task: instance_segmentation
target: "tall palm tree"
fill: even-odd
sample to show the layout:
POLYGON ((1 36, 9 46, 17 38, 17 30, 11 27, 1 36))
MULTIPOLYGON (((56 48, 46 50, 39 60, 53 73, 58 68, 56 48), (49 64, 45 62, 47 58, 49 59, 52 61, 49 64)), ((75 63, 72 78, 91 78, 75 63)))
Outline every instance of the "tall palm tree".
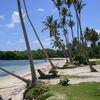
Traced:
POLYGON ((1 70, 15 77, 19 79, 27 84, 27 86, 29 86, 31 81, 19 76, 7 70, 0 66, 0 70, 1 70))
MULTIPOLYGON (((76 5, 77 4, 77 6, 76 7, 78 8, 76 8, 78 13, 80 18, 80 22, 81 20, 81 12, 85 5, 86 6, 86 4, 85 4, 81 1, 77 1, 76 5)), ((79 28, 78 19, 77 21, 77 28, 78 40, 82 40, 78 38, 81 37, 79 35, 79 28)))
POLYGON ((66 62, 69 62, 67 60, 68 55, 65 51, 66 51, 65 48, 63 47, 63 44, 61 43, 61 40, 59 36, 59 34, 57 30, 57 28, 60 28, 60 25, 58 24, 57 20, 53 20, 53 16, 47 16, 46 21, 43 22, 44 25, 46 27, 42 31, 49 29, 50 32, 50 37, 54 37, 56 42, 59 48, 60 47, 61 48, 64 54, 64 56, 66 56, 65 58, 66 58, 66 62), (67 56, 66 55, 67 55, 67 56))
POLYGON ((35 86, 37 81, 36 73, 35 70, 33 61, 32 56, 32 55, 29 43, 26 29, 24 22, 22 13, 21 8, 20 0, 17 0, 18 8, 20 20, 22 28, 25 41, 27 49, 29 60, 31 72, 31 76, 32 80, 30 85, 33 86, 35 86))
POLYGON ((75 24, 73 20, 72 22, 72 17, 71 10, 70 9, 72 4, 72 0, 65 0, 63 1, 67 6, 69 11, 69 15, 70 19, 69 22, 69 26, 71 30, 72 35, 72 39, 74 39, 73 28, 74 24, 75 24))
POLYGON ((55 67, 48 55, 41 41, 35 28, 29 16, 28 11, 27 9, 25 0, 23 0, 24 6, 28 20, 37 38, 42 48, 44 53, 50 64, 53 70, 54 68, 55 70, 55 67))
POLYGON ((77 1, 77 6, 76 7, 78 8, 76 8, 80 18, 81 20, 81 13, 82 9, 87 5, 85 4, 81 1, 77 1))
MULTIPOLYGON (((61 14, 63 18, 61 19, 59 20, 61 20, 61 24, 63 29, 64 37, 65 35, 66 46, 69 44, 68 37, 67 27, 66 27, 68 23, 66 20, 66 16, 70 16, 69 12, 68 14, 68 9, 65 7, 64 6, 61 10, 61 14)), ((67 48, 70 56, 69 55, 70 58, 71 63, 72 61, 72 53, 70 48, 67 48)))
MULTIPOLYGON (((63 24, 63 28, 62 26, 64 34, 66 42, 66 46, 68 44, 67 41, 68 43, 67 37, 67 33, 65 33, 64 29, 65 31, 64 26, 66 22, 66 16, 68 16, 69 15, 67 9, 68 8, 63 7, 62 9, 63 1, 61 0, 52 0, 55 6, 58 10, 60 19, 63 24), (61 18, 61 13, 63 16, 63 18, 61 18)), ((70 60, 71 63, 72 61, 72 53, 70 48, 68 48, 68 53, 70 60)))
POLYGON ((80 34, 83 46, 83 50, 84 54, 86 57, 87 62, 90 67, 91 72, 97 72, 97 70, 93 68, 91 64, 87 55, 87 53, 85 49, 85 43, 84 42, 82 29, 80 18, 77 10, 77 4, 78 0, 73 0, 73 5, 76 13, 76 17, 78 21, 79 24, 80 34))
POLYGON ((71 30, 72 35, 72 39, 74 39, 74 37, 73 28, 75 24, 74 22, 75 21, 69 20, 68 24, 71 30))

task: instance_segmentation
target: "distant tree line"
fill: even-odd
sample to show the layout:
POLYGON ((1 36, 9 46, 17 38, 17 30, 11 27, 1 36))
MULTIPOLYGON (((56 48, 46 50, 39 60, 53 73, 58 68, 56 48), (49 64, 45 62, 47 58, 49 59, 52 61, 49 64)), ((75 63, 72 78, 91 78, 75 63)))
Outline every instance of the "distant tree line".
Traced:
MULTIPOLYGON (((15 60, 24 59, 28 59, 28 56, 27 51, 0 51, 0 60, 15 60)), ((95 48, 87 47, 87 51, 89 56, 89 58, 100 58, 100 46, 99 45, 97 46, 93 47, 95 48)), ((61 50, 46 49, 45 49, 48 54, 50 58, 54 58, 59 57, 57 58, 61 57, 65 57, 64 56, 61 50)), ((37 50, 32 50, 32 53, 33 59, 45 59, 46 57, 43 52, 43 50, 39 49, 37 50)), ((73 53, 76 54, 79 52, 74 49, 76 48, 72 48, 73 53)))
MULTIPOLYGON (((28 56, 27 51, 0 51, 0 60, 9 60, 22 59, 28 59, 28 56)), ((45 49, 48 54, 50 58, 59 57, 63 57, 63 55, 61 51, 59 50, 45 49)), ((39 49, 37 50, 32 50, 32 53, 33 59, 45 59, 46 58, 43 52, 43 50, 39 49)))

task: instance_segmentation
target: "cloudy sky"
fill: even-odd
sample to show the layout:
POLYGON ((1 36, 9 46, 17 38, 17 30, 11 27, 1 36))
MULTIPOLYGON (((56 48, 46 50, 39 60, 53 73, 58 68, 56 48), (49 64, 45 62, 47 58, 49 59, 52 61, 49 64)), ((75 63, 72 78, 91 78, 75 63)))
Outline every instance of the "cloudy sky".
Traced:
MULTIPOLYGON (((26 48, 22 31, 20 23, 18 11, 17 6, 17 0, 0 0, 0 50, 6 50, 4 51, 11 50, 25 50, 26 48)), ((54 17, 58 18, 58 14, 51 0, 26 0, 26 1, 30 16, 33 22, 42 42, 46 49, 47 48, 51 48, 50 43, 49 31, 46 31, 41 33, 41 31, 43 28, 44 27, 42 23, 45 19, 45 17, 50 15, 54 15, 54 17)), ((83 0, 84 3, 86 3, 86 7, 83 10, 82 17, 82 21, 83 31, 87 25, 88 26, 92 28, 95 28, 98 32, 100 29, 100 12, 99 14, 100 6, 100 0, 97 2, 94 0, 83 0)), ((31 47, 31 49, 37 49, 41 48, 30 26, 27 20, 23 6, 22 1, 23 0, 21 0, 23 16, 24 16, 24 20, 26 25, 29 39, 31 47)), ((72 38, 69 35, 70 39, 72 38)), ((74 32, 76 32, 75 30, 74 32)))

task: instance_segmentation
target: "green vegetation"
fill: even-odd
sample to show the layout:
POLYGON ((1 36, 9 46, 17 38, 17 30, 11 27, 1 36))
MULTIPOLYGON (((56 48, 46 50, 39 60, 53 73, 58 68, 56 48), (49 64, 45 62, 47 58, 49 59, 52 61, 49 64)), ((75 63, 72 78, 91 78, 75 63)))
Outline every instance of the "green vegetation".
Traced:
MULTIPOLYGON (((49 87, 49 89, 44 95, 42 94, 43 95, 38 97, 41 97, 38 99, 43 100, 100 100, 100 83, 90 82, 86 82, 88 83, 83 83, 71 85, 65 86, 59 84, 55 85, 51 85, 47 86, 49 87), (52 93, 53 93, 53 95, 49 95, 52 93), (44 99, 40 99, 44 97, 45 97, 44 99), (47 95, 47 99, 46 97, 47 95)), ((32 94, 32 89, 28 90, 26 94, 28 95, 32 94)), ((33 89, 34 91, 34 88, 33 89)))
POLYGON ((60 80, 59 84, 64 85, 62 86, 67 86, 69 81, 71 81, 69 79, 65 78, 64 78, 60 80))
POLYGON ((40 86, 38 87, 30 88, 25 91, 24 94, 24 98, 27 99, 32 100, 33 96, 35 99, 39 99, 40 97, 40 100, 43 100, 47 98, 53 94, 49 93, 45 93, 49 90, 48 87, 40 86))
POLYGON ((53 71, 52 69, 49 73, 53 74, 51 75, 55 77, 58 76, 58 72, 55 68, 53 71))
POLYGON ((96 61, 90 61, 92 65, 100 65, 100 60, 96 61))
MULTIPOLYGON (((28 56, 27 51, 0 51, 0 59, 2 60, 6 59, 4 60, 8 60, 13 59, 11 60, 16 59, 28 59, 28 56)), ((48 49, 45 49, 48 54, 48 55, 50 58, 59 57, 64 57, 61 51, 59 50, 55 51, 57 50, 48 49)), ((46 58, 43 52, 43 50, 39 49, 37 50, 32 50, 32 53, 33 59, 42 59, 46 58)))
MULTIPOLYGON (((28 59, 28 56, 27 51, 0 51, 0 60, 9 60, 12 59, 10 60, 17 59, 28 59)), ((88 47, 87 50, 89 57, 90 58, 100 58, 100 46, 97 46, 93 48, 88 47)), ((64 57, 63 52, 60 50, 45 49, 47 53, 50 58, 60 57, 64 57)), ((43 50, 39 49, 37 50, 32 50, 32 53, 33 59, 45 59, 46 58, 43 52, 43 50)), ((72 49, 72 54, 73 52, 75 56, 77 54, 77 50, 72 49)))
POLYGON ((66 78, 67 79, 74 78, 81 79, 95 77, 93 76, 85 76, 81 75, 83 76, 73 75, 60 75, 61 78, 66 78))
POLYGON ((87 64, 86 57, 82 54, 76 54, 74 57, 74 63, 77 64, 87 64))

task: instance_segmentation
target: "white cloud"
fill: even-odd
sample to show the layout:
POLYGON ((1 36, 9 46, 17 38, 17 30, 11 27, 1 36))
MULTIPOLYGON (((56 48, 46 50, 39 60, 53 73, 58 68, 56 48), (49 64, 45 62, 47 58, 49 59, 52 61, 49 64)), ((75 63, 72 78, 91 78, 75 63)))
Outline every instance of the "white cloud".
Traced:
POLYGON ((3 20, 4 18, 4 16, 2 14, 0 17, 0 20, 3 20))
POLYGON ((97 34, 100 34, 100 30, 97 30, 95 31, 99 33, 97 34))
POLYGON ((15 24, 17 23, 20 23, 19 13, 16 11, 15 10, 12 14, 12 22, 10 22, 15 24))
MULTIPOLYGON (((7 28, 14 28, 16 24, 20 23, 20 19, 19 14, 17 11, 14 11, 11 16, 11 22, 5 26, 9 27, 7 28)), ((23 12, 23 11, 22 9, 23 16, 24 18, 25 14, 23 12)))
POLYGON ((14 28, 15 26, 15 24, 14 23, 11 23, 6 25, 8 28, 14 28))
POLYGON ((22 39, 18 40, 18 43, 24 43, 26 42, 22 39))
POLYGON ((57 8, 55 8, 50 12, 57 12, 57 8))
POLYGON ((42 12, 44 12, 46 10, 42 8, 38 8, 37 11, 42 12))
POLYGON ((13 42, 9 41, 5 44, 12 46, 15 45, 13 42))

